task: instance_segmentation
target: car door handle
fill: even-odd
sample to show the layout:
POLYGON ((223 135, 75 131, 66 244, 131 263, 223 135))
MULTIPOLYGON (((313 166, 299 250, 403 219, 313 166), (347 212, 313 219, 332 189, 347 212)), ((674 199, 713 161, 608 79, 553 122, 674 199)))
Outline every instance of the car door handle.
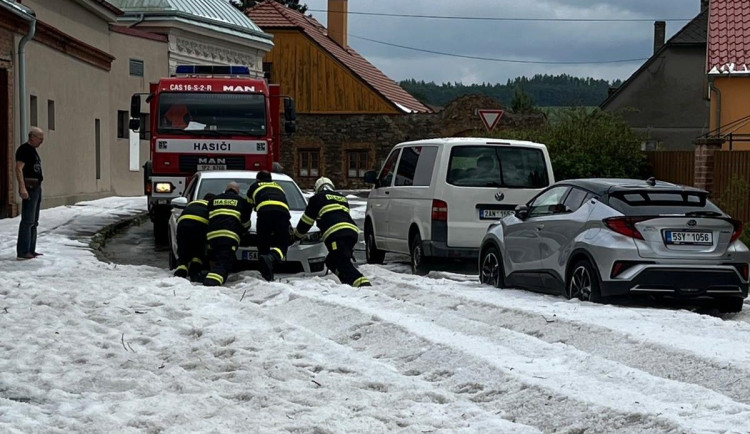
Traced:
POLYGON ((389 189, 388 191, 387 189, 385 192, 386 195, 389 195, 390 193, 389 189))
POLYGON ((539 224, 541 225, 538 225, 536 229, 538 230, 536 231, 540 231, 544 228, 544 224, 539 224))

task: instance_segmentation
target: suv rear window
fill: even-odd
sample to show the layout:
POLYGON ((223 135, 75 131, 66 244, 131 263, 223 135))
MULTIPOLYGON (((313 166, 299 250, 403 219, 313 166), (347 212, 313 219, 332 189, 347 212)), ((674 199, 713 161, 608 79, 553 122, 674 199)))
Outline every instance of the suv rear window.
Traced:
POLYGON ((676 214, 682 215, 687 213, 702 212, 717 212, 721 214, 721 210, 707 199, 705 194, 698 192, 676 191, 659 192, 649 191, 622 191, 610 194, 609 205, 625 215, 653 215, 676 214))
POLYGON ((539 188, 549 186, 549 179, 545 162, 544 155, 541 150, 532 148, 507 146, 456 146, 452 148, 446 182, 456 186, 479 187, 539 188))

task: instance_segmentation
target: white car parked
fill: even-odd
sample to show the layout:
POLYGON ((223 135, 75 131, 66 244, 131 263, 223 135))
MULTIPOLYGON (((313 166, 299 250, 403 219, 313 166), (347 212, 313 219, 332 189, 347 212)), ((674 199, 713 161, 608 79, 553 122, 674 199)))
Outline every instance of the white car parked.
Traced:
POLYGON ((516 205, 523 204, 555 181, 546 146, 538 143, 494 138, 438 138, 400 143, 394 147, 379 173, 373 171, 365 174, 365 181, 374 185, 368 197, 365 224, 366 255, 368 263, 382 263, 386 251, 411 255, 412 271, 416 274, 422 274, 429 270, 429 262, 436 259, 465 259, 476 260, 482 239, 491 223, 513 213, 516 205))
MULTIPOLYGON (((224 192, 228 183, 235 180, 240 186, 240 191, 244 195, 256 179, 257 171, 205 171, 196 173, 181 197, 172 200, 173 209, 169 221, 169 242, 170 250, 169 265, 171 270, 177 266, 177 249, 176 238, 177 220, 185 206, 191 201, 202 198, 208 193, 220 194, 224 192)), ((277 271, 292 273, 298 272, 311 273, 323 271, 327 251, 317 227, 313 227, 304 240, 289 247, 285 261, 279 264, 277 271)), ((294 228, 304 213, 307 203, 303 193, 293 179, 286 175, 272 172, 272 179, 278 183, 284 189, 291 213, 291 223, 294 228)), ((257 213, 253 212, 251 220, 252 224, 249 236, 244 237, 237 252, 238 266, 243 267, 257 268, 258 254, 255 229, 257 213)))

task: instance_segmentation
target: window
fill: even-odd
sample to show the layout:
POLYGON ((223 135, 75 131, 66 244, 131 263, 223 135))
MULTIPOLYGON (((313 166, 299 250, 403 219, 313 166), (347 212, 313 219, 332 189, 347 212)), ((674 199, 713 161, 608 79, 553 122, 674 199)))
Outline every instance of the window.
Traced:
POLYGON ((159 104, 159 131, 163 133, 173 133, 178 129, 180 133, 189 125, 191 130, 197 131, 204 130, 210 130, 217 134, 236 134, 241 133, 262 138, 267 135, 266 114, 266 98, 263 94, 240 93, 211 93, 197 92, 189 93, 165 92, 160 95, 159 104))
POLYGON ((48 100, 47 104, 48 114, 48 130, 51 130, 50 131, 55 129, 55 105, 53 100, 48 100))
POLYGON ((29 113, 30 115, 30 125, 33 126, 38 126, 38 116, 37 97, 31 94, 30 99, 29 113))
POLYGON ((129 136, 128 128, 129 124, 129 112, 127 111, 117 110, 117 138, 128 138, 129 136))
POLYGON ((129 75, 137 77, 144 77, 144 61, 136 59, 129 59, 129 75))
POLYGON ((403 149, 397 172, 395 183, 396 186, 426 186, 430 185, 433 170, 438 148, 434 146, 426 147, 418 146, 408 147, 403 149))
POLYGON ((314 150, 299 150, 299 177, 319 177, 320 151, 316 149, 314 150))
POLYGON ((377 188, 390 186, 393 176, 393 171, 395 167, 400 151, 400 149, 396 149, 391 152, 379 174, 376 186, 375 187, 377 188))
POLYGON ((364 150, 356 150, 347 152, 348 165, 347 178, 361 178, 367 170, 368 165, 367 163, 368 151, 364 150))
POLYGON ((535 198, 531 204, 529 213, 530 217, 537 217, 552 214, 555 206, 561 203, 563 198, 570 187, 564 186, 559 186, 547 190, 535 198))
POLYGON ((141 114, 140 131, 139 135, 141 140, 150 140, 151 138, 150 114, 141 114))
POLYGON ((95 151, 96 173, 96 178, 97 180, 101 179, 101 132, 100 119, 95 119, 95 151))
POLYGON ((583 203, 587 196, 587 192, 578 188, 571 188, 571 190, 563 203, 565 206, 567 211, 572 212, 578 210, 583 203))
POLYGON ((272 82, 273 70, 273 63, 269 62, 263 62, 262 66, 265 80, 269 82, 269 83, 272 82))

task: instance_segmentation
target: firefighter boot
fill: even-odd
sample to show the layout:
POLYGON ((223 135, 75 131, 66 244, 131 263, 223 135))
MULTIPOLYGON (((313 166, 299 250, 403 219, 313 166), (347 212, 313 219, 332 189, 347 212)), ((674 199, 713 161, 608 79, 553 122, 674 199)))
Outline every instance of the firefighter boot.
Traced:
POLYGON ((174 274, 175 277, 187 278, 188 276, 188 267, 184 265, 179 265, 175 271, 174 274))
POLYGON ((270 253, 265 255, 260 255, 259 260, 259 269, 263 278, 267 281, 273 281, 274 277, 273 269, 274 263, 274 258, 270 253))

